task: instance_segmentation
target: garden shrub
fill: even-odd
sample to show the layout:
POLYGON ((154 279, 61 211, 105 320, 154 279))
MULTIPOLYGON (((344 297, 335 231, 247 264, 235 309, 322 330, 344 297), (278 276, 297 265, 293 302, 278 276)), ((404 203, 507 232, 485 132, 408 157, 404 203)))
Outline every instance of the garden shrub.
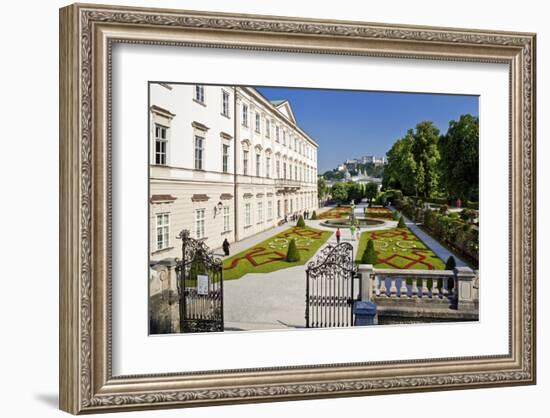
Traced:
POLYGON ((423 228, 427 230, 434 238, 446 244, 456 250, 458 254, 461 254, 469 258, 476 264, 478 260, 478 247, 479 243, 478 230, 460 219, 453 216, 443 214, 438 211, 429 210, 425 210, 423 214, 424 215, 423 228))
POLYGON ((447 205, 445 204, 443 205, 439 208, 440 213, 442 214, 446 214, 448 213, 448 209, 449 209, 447 205))
POLYGON ((405 221, 403 216, 400 216, 397 227, 400 228, 406 228, 406 226, 405 221))
POLYGON ((476 211, 475 210, 466 208, 467 209, 463 209, 460 213, 460 218, 467 222, 472 223, 477 217, 478 216, 476 211))
POLYGON ((370 264, 374 265, 378 263, 378 261, 374 246, 374 244, 373 240, 369 239, 367 243, 367 245, 361 259, 361 263, 364 264, 370 264))
POLYGON ((468 201, 466 204, 466 208, 475 210, 479 210, 479 204, 478 202, 474 202, 468 201))
POLYGON ((392 189, 388 189, 384 194, 386 201, 395 206, 399 200, 403 199, 403 194, 401 190, 392 189))
POLYGON ((415 222, 419 222, 422 223, 424 218, 424 212, 422 208, 420 207, 416 207, 414 211, 414 218, 415 222))
POLYGON ((401 214, 399 212, 395 211, 394 211, 392 217, 393 215, 393 220, 394 220, 398 221, 401 216, 401 214))
POLYGON ((387 204, 387 198, 385 194, 381 194, 376 198, 375 202, 377 205, 386 206, 387 204))
POLYGON ((286 257, 286 261, 289 262, 295 262, 300 260, 300 254, 297 248, 296 243, 294 237, 289 243, 286 257))
POLYGON ((440 205, 447 205, 448 203, 448 199, 445 197, 432 197, 427 200, 428 202, 440 205))
POLYGON ((315 209, 312 213, 311 218, 311 220, 318 220, 318 218, 315 209))
POLYGON ((415 211, 416 207, 413 200, 412 199, 408 197, 404 197, 403 199, 399 201, 399 203, 396 207, 408 217, 412 219, 416 218, 415 217, 415 211))
POLYGON ((300 215, 296 225, 297 227, 304 228, 306 225, 304 219, 302 215, 300 215))

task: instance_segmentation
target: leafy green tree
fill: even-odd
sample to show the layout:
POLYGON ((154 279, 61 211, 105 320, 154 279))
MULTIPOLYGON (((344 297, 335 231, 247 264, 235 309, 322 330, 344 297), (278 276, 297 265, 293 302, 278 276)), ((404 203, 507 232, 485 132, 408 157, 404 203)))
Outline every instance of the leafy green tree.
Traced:
POLYGON ((296 225, 297 227, 304 228, 306 225, 304 219, 302 215, 300 215, 296 225))
POLYGON ((382 178, 384 173, 385 167, 384 165, 376 165, 372 163, 366 163, 364 169, 369 176, 377 178, 382 178))
POLYGON ((363 196, 362 185, 359 183, 353 182, 350 182, 346 183, 348 198, 349 200, 357 202, 361 200, 363 196))
POLYGON ((426 197, 437 191, 439 182, 440 168, 438 163, 440 158, 438 143, 440 131, 432 121, 422 121, 416 125, 416 129, 413 135, 414 139, 413 145, 411 150, 418 168, 416 177, 415 188, 418 192, 418 194, 422 194, 426 197))
POLYGON ((295 262, 300 260, 300 254, 297 248, 296 244, 295 239, 291 239, 289 243, 287 251, 286 260, 288 262, 295 262))
POLYGON ((374 246, 374 243, 372 239, 368 239, 367 245, 361 259, 361 263, 364 264, 370 264, 374 265, 378 263, 378 261, 374 246))
POLYGON ((339 202, 342 202, 347 201, 348 197, 348 193, 346 185, 344 183, 338 182, 333 185, 331 189, 331 194, 333 199, 339 202))
POLYGON ((414 184, 415 192, 415 196, 426 193, 425 192, 425 173, 424 166, 422 162, 420 162, 417 167, 417 169, 415 175, 415 186, 414 184))
POLYGON ((384 189, 392 189, 390 188, 401 189, 406 195, 414 194, 416 191, 415 177, 417 166, 412 150, 414 139, 414 134, 412 130, 408 130, 406 136, 396 141, 387 153, 388 163, 383 172, 383 180, 382 182, 384 189))
POLYGON ((378 195, 378 185, 372 182, 365 185, 365 191, 364 193, 366 198, 370 201, 376 199, 378 195))
POLYGON ((328 188, 326 184, 325 178, 321 177, 319 177, 318 180, 318 199, 322 200, 323 199, 325 198, 328 193, 328 188))
POLYGON ((472 200, 477 202, 479 193, 479 118, 468 114, 460 116, 458 121, 452 120, 449 124, 449 128, 446 134, 441 137, 439 143, 439 152, 441 156, 439 163, 441 174, 441 183, 444 189, 450 196, 459 198, 464 201, 472 200))

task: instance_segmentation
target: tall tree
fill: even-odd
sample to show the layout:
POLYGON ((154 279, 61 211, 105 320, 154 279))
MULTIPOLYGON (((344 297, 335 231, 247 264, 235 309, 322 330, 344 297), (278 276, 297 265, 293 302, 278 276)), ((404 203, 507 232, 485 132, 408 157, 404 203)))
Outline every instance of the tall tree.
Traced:
POLYGON ((333 185, 331 189, 331 194, 333 199, 337 201, 342 202, 346 201, 348 198, 348 194, 346 185, 344 183, 338 182, 333 185))
POLYGON ((362 186, 360 183, 354 182, 349 182, 346 184, 347 188, 348 199, 357 202, 359 202, 363 197, 364 196, 362 186))
POLYGON ((371 182, 365 185, 365 196, 369 201, 369 202, 377 198, 378 194, 378 185, 375 183, 371 182))
POLYGON ((408 130, 406 136, 396 141, 387 154, 388 159, 388 163, 383 172, 383 185, 385 189, 393 188, 400 189, 406 194, 411 194, 416 193, 415 176, 417 167, 412 150, 414 139, 414 134, 412 130, 408 130))
POLYGON ((418 194, 422 194, 425 196, 429 196, 438 189, 440 172, 440 168, 438 163, 440 158, 438 146, 439 135, 440 131, 431 121, 422 121, 416 125, 416 129, 414 133, 414 139, 412 147, 412 153, 418 169, 416 175, 415 188, 418 194))
POLYGON ((327 187, 325 179, 323 177, 319 177, 318 180, 318 199, 322 200, 323 199, 324 199, 328 192, 328 187, 327 187))
POLYGON ((477 201, 479 194, 479 118, 468 114, 460 116, 458 121, 450 121, 447 133, 440 138, 439 145, 439 150, 441 157, 439 164, 441 171, 441 182, 443 187, 450 196, 459 198, 463 200, 472 200, 477 201))

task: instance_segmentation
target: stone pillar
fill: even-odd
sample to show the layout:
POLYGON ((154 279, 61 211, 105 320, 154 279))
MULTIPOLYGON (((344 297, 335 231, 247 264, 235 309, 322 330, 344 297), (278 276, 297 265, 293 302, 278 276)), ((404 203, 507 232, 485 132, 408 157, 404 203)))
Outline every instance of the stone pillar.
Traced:
POLYGON ((171 332, 174 333, 180 332, 179 327, 179 297, 177 281, 177 273, 175 268, 177 263, 177 258, 168 266, 170 283, 168 300, 170 312, 171 324, 171 332))
POLYGON ((475 298, 474 286, 475 274, 471 268, 467 267, 457 267, 454 269, 455 281, 455 295, 457 303, 457 310, 462 311, 473 311, 477 309, 478 302, 475 298))
POLYGON ((374 271, 373 265, 369 264, 360 264, 358 267, 358 272, 360 276, 361 283, 360 290, 361 288, 360 301, 371 301, 373 292, 372 285, 372 278, 374 271))

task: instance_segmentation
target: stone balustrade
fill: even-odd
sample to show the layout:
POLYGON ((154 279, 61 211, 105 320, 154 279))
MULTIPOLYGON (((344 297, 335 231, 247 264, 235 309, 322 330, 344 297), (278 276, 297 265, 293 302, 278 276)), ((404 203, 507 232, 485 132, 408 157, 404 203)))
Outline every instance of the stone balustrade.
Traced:
POLYGON ((359 265, 359 273, 361 277, 360 300, 371 301, 381 306, 391 306, 396 307, 400 306, 411 311, 421 308, 450 309, 466 312, 477 312, 478 306, 478 286, 479 279, 475 271, 467 267, 459 267, 452 270, 410 270, 388 269, 377 269, 370 265, 359 265))

